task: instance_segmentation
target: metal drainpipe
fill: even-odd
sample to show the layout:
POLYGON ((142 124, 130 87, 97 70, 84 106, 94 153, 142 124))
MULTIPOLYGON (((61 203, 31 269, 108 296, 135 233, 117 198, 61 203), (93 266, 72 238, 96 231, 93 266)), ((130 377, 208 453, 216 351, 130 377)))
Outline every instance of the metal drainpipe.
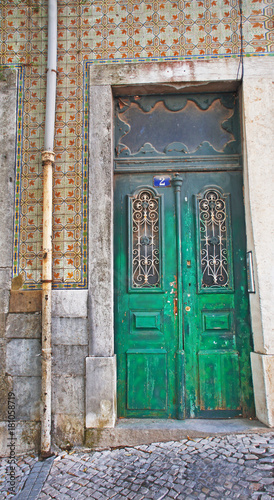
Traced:
POLYGON ((46 109, 44 150, 42 153, 43 177, 43 248, 42 271, 42 381, 41 398, 42 402, 41 421, 41 449, 40 453, 42 458, 46 458, 52 455, 51 450, 51 343, 51 306, 52 284, 52 183, 54 156, 53 148, 54 144, 55 110, 56 96, 57 56, 57 0, 48 0, 48 45, 47 78, 46 109))

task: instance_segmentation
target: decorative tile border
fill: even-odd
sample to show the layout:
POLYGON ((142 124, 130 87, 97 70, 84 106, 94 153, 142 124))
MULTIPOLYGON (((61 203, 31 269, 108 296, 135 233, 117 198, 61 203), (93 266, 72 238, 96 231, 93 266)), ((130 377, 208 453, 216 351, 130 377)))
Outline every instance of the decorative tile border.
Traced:
MULTIPOLYGON (((193 60, 226 57, 239 57, 240 47, 240 15, 237 0, 194 0, 190 1, 150 0, 58 0, 58 64, 54 188, 53 239, 53 268, 54 288, 87 288, 88 162, 88 68, 90 64, 99 64, 154 61, 193 60)), ((43 134, 45 107, 45 84, 47 25, 47 4, 45 0, 1 0, 1 31, 2 35, 1 56, 1 65, 18 68, 17 140, 13 276, 23 272, 25 281, 24 289, 39 288, 41 277, 42 179, 41 151, 43 147, 43 134)), ((272 18, 274 10, 270 0, 243 0, 243 47, 245 55, 273 55, 274 49, 273 22, 272 18)))
POLYGON ((17 69, 17 96, 16 119, 16 134, 17 132, 15 151, 15 199, 14 226, 14 232, 13 247, 14 251, 13 268, 13 275, 18 275, 19 257, 19 245, 20 223, 20 216, 21 180, 21 171, 22 149, 23 127, 23 112, 24 94, 23 96, 24 88, 24 68, 21 66, 11 65, 13 66, 7 66, 11 69, 17 69))

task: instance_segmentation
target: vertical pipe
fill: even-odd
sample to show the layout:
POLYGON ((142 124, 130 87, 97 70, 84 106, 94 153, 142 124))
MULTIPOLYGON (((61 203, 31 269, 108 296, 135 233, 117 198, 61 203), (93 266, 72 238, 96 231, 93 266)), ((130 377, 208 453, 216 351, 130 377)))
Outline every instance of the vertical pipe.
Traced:
POLYGON ((173 184, 175 188, 175 198, 176 220, 176 236, 177 258, 177 309, 178 331, 178 349, 176 353, 177 400, 177 419, 185 419, 185 392, 184 369, 184 342, 183 319, 183 310, 182 267, 182 240, 181 217, 181 187, 184 180, 176 173, 173 179, 173 184))
POLYGON ((47 79, 46 102, 45 134, 44 143, 44 151, 53 151, 54 143, 55 110, 56 98, 56 89, 57 67, 57 0, 48 0, 48 48, 47 71, 47 79))
POLYGON ((41 456, 44 458, 51 455, 51 300, 52 278, 52 166, 54 159, 54 153, 45 151, 42 153, 43 163, 43 249, 42 272, 42 390, 41 395, 42 403, 41 426, 41 456))
POLYGON ((45 149, 42 153, 43 177, 43 249, 42 272, 42 383, 41 398, 42 402, 41 421, 41 457, 45 458, 51 455, 51 344, 51 306, 52 284, 52 174, 54 159, 54 154, 53 150, 54 142, 55 111, 56 95, 57 41, 57 0, 48 0, 48 48, 47 71, 46 115, 45 122, 45 134, 44 145, 45 149))

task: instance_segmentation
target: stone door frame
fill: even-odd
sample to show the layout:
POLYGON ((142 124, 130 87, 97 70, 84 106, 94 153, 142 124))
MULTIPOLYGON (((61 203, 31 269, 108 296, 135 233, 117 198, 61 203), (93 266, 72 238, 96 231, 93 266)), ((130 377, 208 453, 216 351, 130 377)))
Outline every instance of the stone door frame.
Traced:
MULTIPOLYGON (((248 60, 243 82, 237 80, 239 60, 231 58, 212 60, 149 62, 126 64, 100 64, 95 63, 90 66, 89 109, 89 253, 88 257, 89 275, 88 311, 89 317, 89 355, 86 359, 86 428, 114 427, 117 418, 116 403, 116 360, 114 352, 114 320, 113 316, 114 302, 113 277, 113 95, 134 95, 154 93, 189 92, 221 92, 239 90, 242 101, 242 109, 244 164, 244 182, 247 237, 247 250, 252 250, 255 266, 255 279, 257 293, 250 297, 251 312, 255 352, 251 354, 257 417, 268 425, 274 425, 273 399, 265 372, 271 361, 273 366, 273 347, 268 347, 267 340, 270 333, 270 327, 267 323, 263 330, 263 320, 267 320, 267 300, 262 304, 258 291, 261 284, 260 295, 264 295, 264 286, 256 267, 256 258, 261 258, 263 242, 259 241, 261 233, 258 224, 260 216, 256 202, 255 190, 257 189, 256 176, 260 167, 257 162, 262 152, 254 151, 254 133, 258 137, 263 126, 262 118, 255 123, 251 120, 253 112, 249 102, 259 79, 267 87, 260 75, 271 74, 271 58, 248 60), (250 157, 247 163, 247 152, 250 157)), ((262 102, 260 110, 263 118, 266 104, 262 102)), ((260 92, 261 100, 267 99, 267 91, 265 97, 260 92)), ((271 163, 271 156, 267 159, 271 163)))

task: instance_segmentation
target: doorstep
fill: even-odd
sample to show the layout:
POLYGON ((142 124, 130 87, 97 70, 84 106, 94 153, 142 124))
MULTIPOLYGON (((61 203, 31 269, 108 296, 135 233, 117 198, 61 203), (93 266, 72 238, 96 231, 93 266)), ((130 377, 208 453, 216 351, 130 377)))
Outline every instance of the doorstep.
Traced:
POLYGON ((178 441, 187 438, 195 438, 222 435, 271 432, 271 429, 257 420, 244 419, 240 418, 230 419, 192 419, 180 420, 158 419, 136 419, 118 419, 115 428, 94 428, 86 429, 85 445, 90 448, 95 449, 112 448, 130 446, 134 446, 156 442, 178 441))

